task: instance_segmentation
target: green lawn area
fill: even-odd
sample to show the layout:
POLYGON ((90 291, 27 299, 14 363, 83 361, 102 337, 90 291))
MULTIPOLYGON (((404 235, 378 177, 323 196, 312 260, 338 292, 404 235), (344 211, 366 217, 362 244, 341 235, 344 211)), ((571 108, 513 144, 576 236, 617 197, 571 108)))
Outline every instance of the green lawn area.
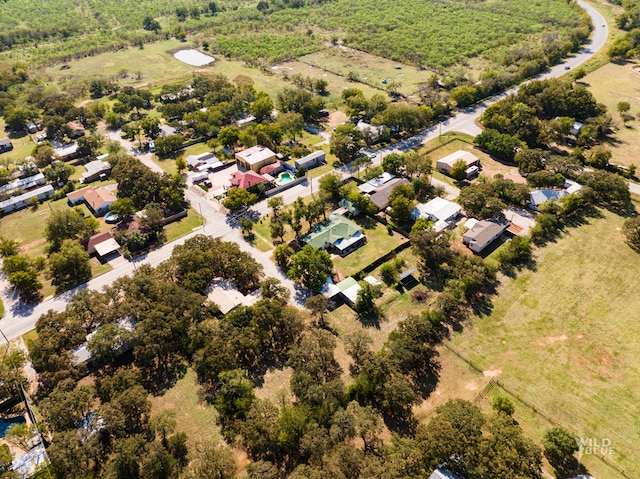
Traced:
MULTIPOLYGON (((513 280, 505 280, 498 290, 491 313, 485 317, 477 317, 460 333, 456 333, 452 340, 452 345, 482 371, 491 371, 510 391, 577 436, 611 439, 616 454, 606 459, 631 477, 640 476, 640 432, 632 418, 640 417, 640 393, 637 387, 640 376, 637 358, 640 354, 640 323, 633 320, 640 310, 640 300, 634 279, 640 270, 640 256, 625 245, 620 229, 624 219, 605 211, 602 218, 589 218, 582 227, 568 229, 564 236, 536 253, 537 265, 534 271, 524 270, 513 280)), ((592 474, 599 478, 620 478, 619 474, 595 458, 585 455, 583 461, 592 474)), ((529 431, 538 440, 550 424, 537 418, 540 429, 529 431)), ((454 390, 451 397, 459 397, 454 390)))
POLYGON ((149 396, 152 404, 151 415, 155 415, 164 410, 173 410, 176 414, 176 432, 183 432, 187 434, 189 448, 194 447, 196 443, 204 441, 213 441, 217 443, 223 440, 217 422, 217 412, 214 407, 203 400, 197 380, 196 373, 190 368, 185 375, 170 389, 160 396, 149 396))
POLYGON ((165 230, 166 241, 170 242, 180 237, 190 233, 196 228, 202 225, 202 217, 191 208, 189 209, 186 217, 165 226, 164 232, 165 230))
POLYGON ((181 156, 185 159, 190 156, 210 152, 213 150, 204 142, 200 143, 197 143, 177 152, 177 153, 166 158, 160 158, 156 155, 152 155, 152 160, 166 172, 171 175, 177 173, 177 169, 175 161, 177 158, 181 156))
POLYGON ((2 301, 2 299, 0 299, 0 318, 4 317, 4 305, 2 301))
POLYGON ((21 163, 29 156, 30 156, 36 144, 31 137, 35 137, 37 135, 29 135, 25 133, 10 133, 4 132, 5 122, 3 116, 0 120, 0 138, 8 137, 10 139, 14 149, 0 155, 0 160, 2 165, 15 165, 21 163))
POLYGON ((362 232, 367 238, 366 244, 344 257, 333 256, 334 269, 341 278, 345 278, 359 271, 390 251, 397 246, 409 240, 396 233, 390 236, 387 231, 386 227, 367 217, 361 215, 354 220, 363 228, 362 232))

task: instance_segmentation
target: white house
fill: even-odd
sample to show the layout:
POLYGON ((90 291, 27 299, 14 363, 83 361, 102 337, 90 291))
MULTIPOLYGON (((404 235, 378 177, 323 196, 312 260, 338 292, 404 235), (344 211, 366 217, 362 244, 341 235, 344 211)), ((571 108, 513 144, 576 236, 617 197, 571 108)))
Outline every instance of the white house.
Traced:
POLYGON ((436 223, 434 229, 437 231, 441 231, 449 227, 461 213, 461 206, 457 204, 442 198, 437 197, 424 204, 419 204, 412 210, 412 218, 415 220, 421 217, 426 218, 436 223))

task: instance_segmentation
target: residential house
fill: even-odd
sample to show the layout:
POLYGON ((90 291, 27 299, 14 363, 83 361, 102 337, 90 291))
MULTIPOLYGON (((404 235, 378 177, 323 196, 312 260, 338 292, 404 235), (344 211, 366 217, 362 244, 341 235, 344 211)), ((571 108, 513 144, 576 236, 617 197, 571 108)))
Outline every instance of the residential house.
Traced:
POLYGON ((434 222, 435 223, 434 228, 435 231, 441 231, 449 227, 454 223, 456 219, 461 213, 461 206, 445 199, 438 197, 426 203, 417 205, 412 212, 412 218, 415 220, 422 217, 434 222))
POLYGON ((23 208, 31 205, 32 198, 36 198, 40 201, 47 199, 53 195, 54 189, 52 185, 46 185, 38 188, 0 202, 0 214, 6 214, 23 208))
POLYGON ((358 291, 362 289, 356 280, 351 276, 336 284, 335 285, 329 277, 322 292, 328 299, 340 298, 346 303, 353 307, 357 300, 358 291))
POLYGON ((168 135, 169 136, 177 134, 177 132, 176 128, 170 126, 165 124, 161 124, 160 127, 160 132, 159 136, 165 139, 168 135))
POLYGON ((217 169, 223 166, 214 153, 210 152, 206 152, 198 155, 191 155, 186 158, 186 162, 188 166, 191 170, 198 171, 203 171, 211 169, 217 169))
POLYGON ((437 467, 432 473, 429 477, 429 479, 460 479, 458 476, 441 467, 437 467))
POLYGON ((272 163, 263 167, 259 171, 261 175, 269 175, 272 177, 285 170, 282 162, 281 161, 277 161, 274 163, 272 163))
POLYGON ((479 172, 480 159, 468 151, 459 150, 438 160, 437 159, 436 168, 443 173, 447 175, 450 175, 451 170, 456 163, 461 160, 465 162, 467 166, 467 178, 470 178, 479 172))
POLYGON ((569 133, 572 136, 578 136, 582 130, 584 126, 584 124, 578 121, 574 121, 573 125, 569 133))
POLYGON ((246 170, 251 170, 255 172, 259 172, 261 168, 277 161, 276 154, 268 148, 258 145, 247 149, 235 154, 238 167, 244 168, 246 170))
POLYGON ((364 183, 358 186, 359 191, 365 194, 369 194, 373 193, 381 187, 381 186, 395 178, 395 174, 384 172, 383 174, 364 183))
POLYGON ((326 153, 322 150, 318 150, 302 158, 295 160, 294 164, 296 169, 304 168, 308 170, 316 167, 320 165, 326 161, 326 153))
POLYGON ((499 238, 509 225, 509 221, 501 221, 483 220, 476 223, 463 234, 463 243, 469 247, 469 249, 475 253, 479 253, 481 252, 494 241, 499 238))
POLYGON ((13 150, 13 145, 9 138, 3 138, 1 139, 0 140, 0 153, 4 153, 13 150))
POLYGON ((316 226, 302 241, 318 249, 323 249, 345 256, 358 248, 366 242, 366 238, 357 224, 341 215, 334 213, 328 219, 325 223, 316 226))
POLYGON ((107 179, 111 171, 111 166, 108 162, 97 159, 85 164, 84 166, 87 171, 81 174, 80 182, 84 184, 90 183, 94 181, 107 179))
POLYGON ((107 213, 109 208, 117 199, 110 189, 103 187, 86 187, 67 194, 68 203, 73 206, 84 202, 96 217, 102 216, 107 213))
POLYGON ((243 172, 239 171, 232 174, 230 181, 231 185, 242 189, 246 189, 260 184, 267 184, 270 182, 269 179, 264 176, 259 174, 252 170, 247 170, 249 171, 243 172))
POLYGON ((72 139, 77 139, 85 134, 85 127, 81 124, 83 123, 70 121, 71 122, 67 122, 67 126, 71 129, 71 133, 68 137, 72 139))
POLYGON ((384 126, 374 126, 368 123, 362 121, 358 121, 355 128, 362 132, 364 137, 368 144, 370 144, 378 142, 383 131, 384 126))
POLYGON ((530 197, 530 202, 529 206, 533 209, 537 211, 540 205, 549 201, 556 201, 563 197, 567 194, 565 190, 555 189, 535 189, 531 190, 530 197))
POLYGON ((78 154, 78 144, 74 142, 67 145, 63 146, 59 148, 54 148, 54 158, 59 160, 64 161, 70 160, 76 158, 78 154))
POLYGON ((36 187, 44 185, 46 182, 44 174, 38 172, 38 174, 15 180, 0 187, 0 194, 10 193, 16 190, 27 190, 32 189, 36 187))
POLYGON ((120 246, 115 239, 112 233, 107 231, 99 233, 90 237, 87 242, 86 248, 88 255, 95 255, 101 258, 105 257, 110 254, 116 252, 120 247, 120 246))
POLYGON ((410 185, 410 183, 407 179, 403 178, 394 178, 386 183, 372 194, 370 196, 371 202, 376 206, 378 210, 382 210, 386 208, 389 204, 390 200, 390 196, 392 192, 393 188, 399 185, 410 185))

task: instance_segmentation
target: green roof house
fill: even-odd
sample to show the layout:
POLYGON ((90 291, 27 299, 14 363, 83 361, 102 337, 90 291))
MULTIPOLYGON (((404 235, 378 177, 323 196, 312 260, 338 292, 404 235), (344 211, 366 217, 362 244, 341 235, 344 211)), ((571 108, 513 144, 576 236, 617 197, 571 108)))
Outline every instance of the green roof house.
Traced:
POLYGON ((362 234, 361 229, 357 224, 341 215, 335 213, 330 216, 326 222, 316 227, 302 240, 307 244, 319 249, 324 249, 345 256, 359 247, 366 242, 366 237, 362 234))

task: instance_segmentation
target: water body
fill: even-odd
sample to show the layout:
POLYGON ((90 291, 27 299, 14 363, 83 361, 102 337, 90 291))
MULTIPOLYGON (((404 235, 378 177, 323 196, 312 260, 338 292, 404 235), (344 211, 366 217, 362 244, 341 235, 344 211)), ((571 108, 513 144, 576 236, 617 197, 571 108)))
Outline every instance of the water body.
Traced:
POLYGON ((194 49, 186 49, 182 50, 179 50, 172 55, 177 59, 187 64, 194 66, 204 66, 212 63, 216 60, 214 58, 199 51, 194 49))

